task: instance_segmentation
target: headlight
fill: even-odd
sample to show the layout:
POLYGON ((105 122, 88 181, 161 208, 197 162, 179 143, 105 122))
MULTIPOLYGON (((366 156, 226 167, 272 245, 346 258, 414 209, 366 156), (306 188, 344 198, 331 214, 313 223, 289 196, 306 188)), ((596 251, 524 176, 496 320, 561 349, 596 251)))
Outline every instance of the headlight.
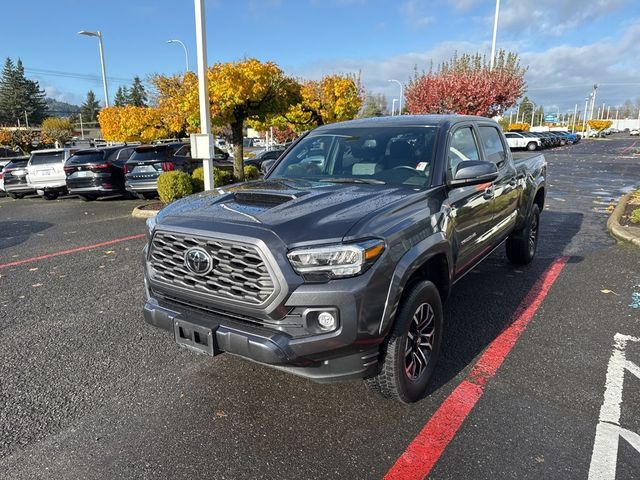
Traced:
POLYGON ((151 217, 146 220, 147 232, 147 240, 150 241, 153 234, 153 230, 155 227, 157 222, 155 216, 151 217))
POLYGON ((350 244, 343 244, 312 248, 297 249, 288 253, 289 260, 294 270, 308 280, 317 281, 324 281, 334 278, 339 278, 353 276, 360 274, 367 270, 383 252, 385 247, 383 240, 370 240, 365 242, 350 244))

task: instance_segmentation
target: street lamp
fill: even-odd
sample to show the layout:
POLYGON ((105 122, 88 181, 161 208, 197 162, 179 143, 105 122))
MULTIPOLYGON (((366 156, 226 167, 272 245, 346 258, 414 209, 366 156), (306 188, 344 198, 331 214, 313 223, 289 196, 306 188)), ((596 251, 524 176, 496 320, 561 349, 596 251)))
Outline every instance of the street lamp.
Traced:
POLYGON ((398 109, 399 113, 399 115, 402 115, 402 106, 403 90, 403 86, 401 82, 397 80, 393 79, 387 81, 392 82, 393 82, 397 83, 400 87, 399 107, 398 109))
POLYGON ((103 82, 105 107, 109 107, 108 90, 107 80, 106 73, 104 57, 103 48, 102 35, 100 31, 95 32, 82 30, 77 34, 88 36, 93 36, 98 38, 101 66, 103 82))
POLYGON ((188 53, 187 49, 185 45, 181 40, 176 39, 172 39, 165 42, 168 43, 176 43, 181 45, 184 51, 185 57, 186 69, 187 73, 189 70, 189 64, 188 53))
POLYGON ((494 20, 492 46, 490 64, 490 70, 493 70, 494 64, 496 44, 497 31, 499 14, 500 0, 496 0, 496 6, 494 20))
POLYGON ((394 98, 392 101, 392 115, 390 116, 394 116, 395 114, 395 106, 397 101, 398 103, 398 99, 394 98))

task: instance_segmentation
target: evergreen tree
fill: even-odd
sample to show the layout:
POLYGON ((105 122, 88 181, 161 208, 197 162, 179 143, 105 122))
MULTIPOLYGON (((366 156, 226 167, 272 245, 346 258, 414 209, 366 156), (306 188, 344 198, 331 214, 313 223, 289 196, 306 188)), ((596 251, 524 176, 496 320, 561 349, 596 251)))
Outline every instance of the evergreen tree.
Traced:
POLYGON ((11 123, 15 123, 15 118, 12 113, 15 112, 16 98, 17 91, 15 88, 15 66, 13 62, 10 58, 7 58, 4 65, 0 79, 0 123, 6 124, 11 123))
POLYGON ((140 107, 147 107, 147 94, 145 89, 139 77, 135 75, 128 97, 129 101, 129 105, 140 107))
POLYGON ((127 87, 119 86, 116 92, 114 99, 114 105, 118 107, 122 107, 128 105, 129 105, 130 101, 129 94, 127 87))
POLYGON ((38 124, 45 118, 47 111, 47 107, 44 99, 46 94, 41 90, 38 81, 29 80, 25 77, 24 68, 20 58, 14 66, 12 59, 7 58, 0 79, 0 122, 7 124, 15 124, 19 122, 23 123, 26 116, 31 124, 38 124))
POLYGON ((93 91, 89 90, 85 101, 81 107, 81 112, 83 122, 96 122, 98 114, 101 108, 100 106, 100 102, 95 99, 95 95, 93 91))

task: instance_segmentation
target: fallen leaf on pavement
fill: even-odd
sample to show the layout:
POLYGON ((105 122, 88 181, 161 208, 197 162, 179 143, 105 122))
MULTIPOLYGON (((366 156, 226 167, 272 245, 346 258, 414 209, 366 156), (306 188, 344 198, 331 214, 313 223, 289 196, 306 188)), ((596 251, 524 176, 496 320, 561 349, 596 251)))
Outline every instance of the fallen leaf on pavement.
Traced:
POLYGON ((30 285, 34 288, 40 287, 44 284, 38 283, 36 284, 30 285))
POLYGON ((225 417, 228 415, 223 411, 216 411, 215 414, 218 417, 225 417))
POLYGON ((107 254, 111 254, 116 253, 112 250, 108 250, 103 253, 107 254))
POLYGON ((38 267, 33 267, 35 268, 30 268, 29 271, 32 272, 37 271, 38 269, 38 267))
POLYGON ((607 289, 602 289, 600 293, 609 294, 620 295, 615 292, 611 290, 607 289))

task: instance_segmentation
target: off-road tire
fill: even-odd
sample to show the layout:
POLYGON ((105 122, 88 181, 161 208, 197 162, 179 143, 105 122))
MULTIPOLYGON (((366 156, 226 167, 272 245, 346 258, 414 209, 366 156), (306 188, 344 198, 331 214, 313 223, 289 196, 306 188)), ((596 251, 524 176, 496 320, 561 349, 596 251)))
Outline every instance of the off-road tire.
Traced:
POLYGON ((526 147, 527 150, 530 151, 535 151, 538 147, 536 143, 534 142, 529 142, 526 147))
POLYGON ((365 379, 367 387, 385 397, 405 403, 412 403, 422 398, 425 394, 436 364, 441 344, 443 329, 443 316, 441 299, 437 288, 431 281, 422 281, 411 288, 404 296, 396 312, 394 325, 383 347, 382 357, 379 370, 376 376, 365 379), (406 362, 411 340, 409 335, 420 307, 429 305, 433 314, 433 321, 432 348, 427 362, 419 376, 412 380, 406 366, 406 362))
POLYGON ((539 233, 539 227, 540 211, 538 205, 534 203, 526 223, 525 227, 512 233, 508 238, 506 242, 506 254, 510 262, 516 265, 525 265, 531 262, 536 255, 539 233))

